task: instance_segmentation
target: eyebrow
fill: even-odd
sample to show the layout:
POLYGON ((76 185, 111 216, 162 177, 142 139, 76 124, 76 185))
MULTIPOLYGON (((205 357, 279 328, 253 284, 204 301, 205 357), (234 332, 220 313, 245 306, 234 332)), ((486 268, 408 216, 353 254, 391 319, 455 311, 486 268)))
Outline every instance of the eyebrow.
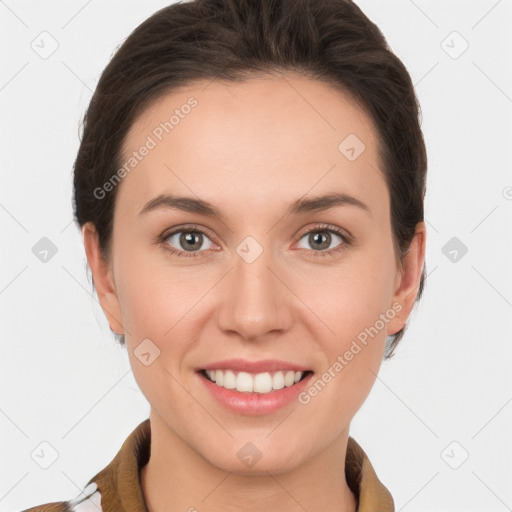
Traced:
MULTIPOLYGON (((144 215, 153 210, 170 208, 217 218, 224 220, 222 212, 215 206, 207 201, 195 198, 170 194, 161 194, 145 204, 139 215, 144 215)), ((317 212, 326 210, 334 207, 347 205, 354 206, 364 211, 371 217, 371 211, 369 207, 360 200, 350 195, 343 193, 330 193, 321 196, 306 198, 302 197, 291 204, 287 209, 285 215, 295 214, 295 215, 307 212, 317 212)))

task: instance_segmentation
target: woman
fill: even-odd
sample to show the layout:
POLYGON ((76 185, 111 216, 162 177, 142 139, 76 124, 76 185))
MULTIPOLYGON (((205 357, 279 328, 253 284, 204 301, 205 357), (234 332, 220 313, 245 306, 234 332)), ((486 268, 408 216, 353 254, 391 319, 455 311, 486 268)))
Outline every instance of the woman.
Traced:
POLYGON ((418 118, 419 109, 409 74, 376 27, 353 2, 336 0, 195 0, 165 7, 140 25, 120 48, 103 73, 86 114, 83 136, 74 168, 75 212, 99 301, 113 331, 126 346, 136 381, 150 404, 150 417, 134 430, 111 463, 91 479, 83 494, 75 500, 39 506, 30 511, 67 511, 284 510, 394 511, 393 496, 378 478, 365 452, 349 434, 350 422, 370 392, 383 359, 391 357, 404 332, 408 317, 423 288, 426 232, 423 216, 427 156, 418 118))

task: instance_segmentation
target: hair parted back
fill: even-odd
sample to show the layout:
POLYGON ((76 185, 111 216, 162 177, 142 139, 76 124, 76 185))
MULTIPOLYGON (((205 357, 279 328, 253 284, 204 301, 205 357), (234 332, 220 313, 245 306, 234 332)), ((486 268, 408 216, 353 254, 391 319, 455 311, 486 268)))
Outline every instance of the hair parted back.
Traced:
MULTIPOLYGON (((426 185, 427 155, 419 118, 421 112, 410 76, 402 62, 390 49, 381 31, 353 2, 346 0, 192 0, 172 4, 158 11, 138 26, 118 49, 102 73, 82 122, 81 140, 74 167, 74 219, 80 228, 87 222, 94 223, 103 256, 106 262, 110 257, 116 187, 100 200, 93 191, 105 183, 121 168, 121 149, 126 136, 137 117, 155 101, 178 87, 204 80, 244 81, 260 74, 293 72, 325 83, 350 96, 371 118, 379 135, 381 166, 389 190, 391 224, 396 257, 400 264, 413 239, 416 224, 424 219, 424 200, 426 185)), ((407 326, 389 338, 385 358, 391 357, 407 326)), ((426 271, 424 266, 416 299, 417 302, 423 293, 426 271)), ((122 334, 117 341, 126 343, 122 334)))

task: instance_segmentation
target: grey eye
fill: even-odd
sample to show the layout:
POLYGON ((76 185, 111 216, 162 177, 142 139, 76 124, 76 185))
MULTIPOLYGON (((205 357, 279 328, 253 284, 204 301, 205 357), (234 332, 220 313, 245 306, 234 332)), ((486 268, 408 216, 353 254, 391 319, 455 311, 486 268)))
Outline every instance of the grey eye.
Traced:
POLYGON ((337 237, 342 243, 343 241, 341 236, 329 230, 323 229, 316 229, 304 235, 300 240, 307 239, 307 244, 310 244, 310 247, 300 247, 307 249, 311 247, 320 251, 335 248, 330 244, 334 241, 334 237, 337 237))
POLYGON ((187 252, 191 252, 198 251, 202 249, 208 249, 208 247, 204 247, 205 242, 209 239, 205 234, 199 231, 183 231, 178 231, 168 236, 166 239, 171 241, 170 244, 175 248, 187 252))

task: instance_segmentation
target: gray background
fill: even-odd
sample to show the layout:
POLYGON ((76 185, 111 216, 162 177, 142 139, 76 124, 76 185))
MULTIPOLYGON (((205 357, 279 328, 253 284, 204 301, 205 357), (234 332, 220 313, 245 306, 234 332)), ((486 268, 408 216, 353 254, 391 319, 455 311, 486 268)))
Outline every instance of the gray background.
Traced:
MULTIPOLYGON (((426 207, 428 278, 424 298, 413 313, 407 333, 392 361, 384 363, 372 392, 352 423, 351 434, 367 453, 380 478, 394 496, 397 511, 512 511, 512 377, 511 366, 512 274, 512 151, 512 0, 396 0, 390 1, 362 0, 357 3, 380 28, 410 72, 421 103, 429 161, 426 207)), ((149 413, 149 407, 133 378, 125 351, 116 345, 86 275, 82 239, 71 218, 72 166, 78 146, 78 126, 101 72, 116 48, 140 22, 169 2, 161 1, 44 1, 0 0, 0 36, 2 63, 0 70, 0 222, 1 230, 0 303, 1 355, 0 360, 0 511, 11 511, 77 496, 88 479, 110 462, 127 436, 149 413), (44 262, 37 255, 47 237, 55 247, 44 262), (50 443, 59 456, 46 470, 39 465, 50 464, 52 450, 41 442, 50 443)))

